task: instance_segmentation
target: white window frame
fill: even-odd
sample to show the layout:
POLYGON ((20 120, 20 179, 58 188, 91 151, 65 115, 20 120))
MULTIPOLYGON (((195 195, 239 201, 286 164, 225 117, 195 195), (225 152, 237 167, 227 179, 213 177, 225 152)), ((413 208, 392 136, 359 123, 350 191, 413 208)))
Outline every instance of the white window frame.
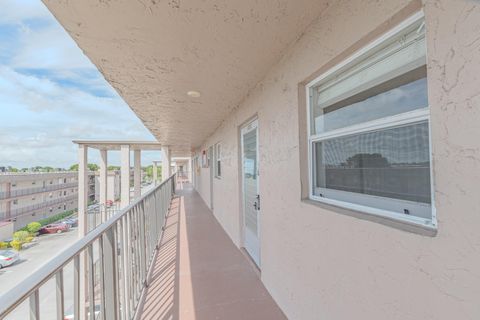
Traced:
MULTIPOLYGON (((405 20, 401 23, 359 50, 343 61, 333 67, 307 84, 306 89, 307 136, 308 146, 308 172, 309 198, 312 200, 347 209, 364 214, 372 216, 377 216, 432 230, 437 230, 437 220, 434 195, 433 168, 431 138, 430 113, 429 107, 408 112, 392 116, 386 118, 378 119, 334 130, 319 134, 311 134, 312 128, 311 92, 321 81, 345 68, 354 65, 361 59, 376 49, 380 45, 391 39, 396 37, 407 28, 424 19, 424 15, 423 11, 419 11, 405 20), (428 121, 429 131, 430 175, 431 207, 431 219, 427 219, 411 215, 403 215, 396 212, 339 200, 323 197, 315 196, 313 187, 315 170, 314 166, 313 143, 333 138, 350 134, 357 134, 409 124, 417 123, 425 120, 428 121)), ((391 199, 393 203, 396 199, 391 199)), ((333 192, 336 190, 329 189, 333 192)))
POLYGON ((221 153, 221 143, 216 143, 214 146, 214 164, 215 174, 215 178, 220 179, 221 177, 221 170, 219 174, 219 165, 220 162, 220 171, 221 169, 221 158, 222 160, 221 153))

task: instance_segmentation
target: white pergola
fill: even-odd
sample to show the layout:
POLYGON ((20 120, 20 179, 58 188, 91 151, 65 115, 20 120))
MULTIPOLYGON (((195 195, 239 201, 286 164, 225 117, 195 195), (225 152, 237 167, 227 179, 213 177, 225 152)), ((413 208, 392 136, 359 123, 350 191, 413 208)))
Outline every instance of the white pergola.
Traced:
MULTIPOLYGON (((140 141, 106 141, 84 140, 74 140, 73 142, 78 145, 79 149, 78 186, 78 200, 79 238, 83 237, 88 232, 87 219, 88 193, 88 148, 96 149, 100 151, 99 179, 99 202, 101 206, 101 216, 102 222, 106 221, 107 182, 108 160, 108 151, 120 151, 121 155, 121 163, 120 170, 121 176, 120 199, 120 208, 124 208, 130 204, 130 151, 134 152, 133 170, 134 174, 134 199, 138 199, 141 195, 141 151, 163 151, 162 179, 170 177, 170 164, 171 160, 169 147, 163 147, 158 142, 140 141)), ((158 161, 154 161, 154 177, 156 177, 155 173, 158 161)))

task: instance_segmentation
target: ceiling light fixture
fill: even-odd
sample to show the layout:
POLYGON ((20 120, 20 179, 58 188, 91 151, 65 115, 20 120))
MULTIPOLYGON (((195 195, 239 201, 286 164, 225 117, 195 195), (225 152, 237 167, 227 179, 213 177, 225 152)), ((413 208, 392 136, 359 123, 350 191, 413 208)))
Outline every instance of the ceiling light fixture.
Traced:
POLYGON ((194 98, 197 98, 201 96, 200 92, 196 91, 189 91, 188 90, 187 95, 194 98))

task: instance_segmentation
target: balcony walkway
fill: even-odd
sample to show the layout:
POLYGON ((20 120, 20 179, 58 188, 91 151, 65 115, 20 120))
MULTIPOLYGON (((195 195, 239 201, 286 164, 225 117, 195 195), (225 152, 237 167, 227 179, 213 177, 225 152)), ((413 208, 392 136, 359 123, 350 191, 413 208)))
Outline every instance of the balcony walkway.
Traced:
POLYGON ((231 241, 198 194, 190 185, 185 184, 183 188, 180 186, 167 219, 165 232, 150 276, 149 285, 145 292, 144 301, 140 303, 137 319, 159 320, 160 319, 203 320, 224 319, 233 320, 237 319, 254 320, 286 319, 261 282, 249 261, 231 241))

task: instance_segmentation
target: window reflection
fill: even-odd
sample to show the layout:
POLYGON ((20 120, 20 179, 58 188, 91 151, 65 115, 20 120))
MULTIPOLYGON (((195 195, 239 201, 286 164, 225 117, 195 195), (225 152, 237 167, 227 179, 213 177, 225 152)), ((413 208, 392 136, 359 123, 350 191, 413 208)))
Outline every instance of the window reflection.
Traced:
MULTIPOLYGON (((431 203, 428 122, 422 122, 410 125, 338 138, 315 143, 315 148, 317 175, 316 188, 326 188, 424 203, 431 203)), ((318 195, 321 191, 314 192, 318 195)))
POLYGON ((315 119, 315 131, 317 134, 369 121, 428 107, 426 69, 423 67, 381 84, 363 92, 321 109, 318 101, 317 112, 315 119))

